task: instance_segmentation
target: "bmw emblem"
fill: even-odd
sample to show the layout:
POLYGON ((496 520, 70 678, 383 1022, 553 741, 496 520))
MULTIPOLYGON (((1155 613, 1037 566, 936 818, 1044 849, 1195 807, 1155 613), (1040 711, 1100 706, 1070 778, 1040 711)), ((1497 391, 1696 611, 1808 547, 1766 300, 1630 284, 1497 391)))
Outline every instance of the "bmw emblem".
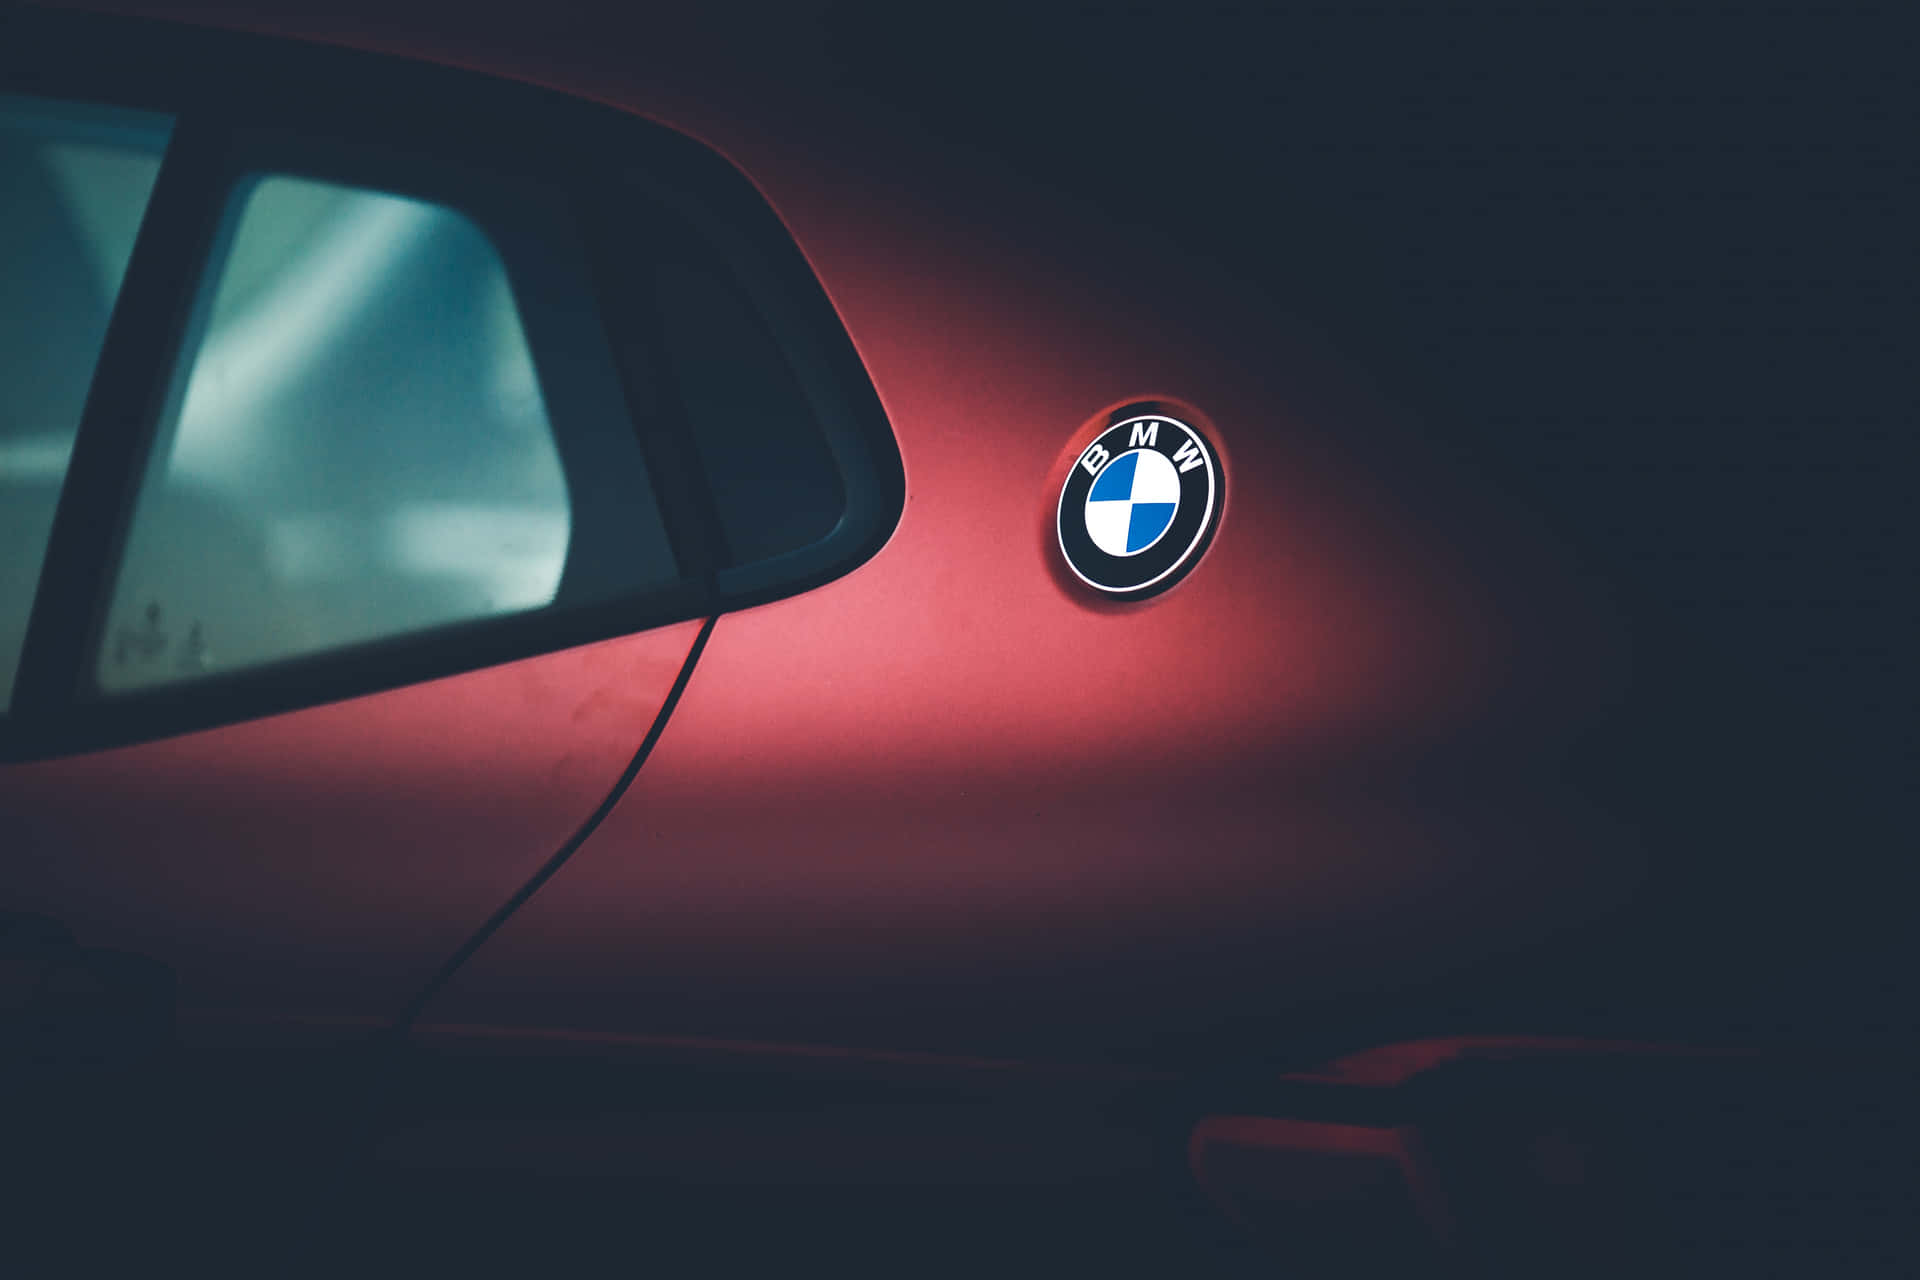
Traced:
POLYGON ((1212 445, 1192 426, 1166 415, 1131 416, 1110 426, 1082 452, 1071 468, 1060 498, 1057 520, 1059 542, 1068 566, 1082 582, 1104 594, 1125 599, 1145 598, 1173 585, 1198 562, 1212 536, 1221 508, 1222 471, 1212 445))

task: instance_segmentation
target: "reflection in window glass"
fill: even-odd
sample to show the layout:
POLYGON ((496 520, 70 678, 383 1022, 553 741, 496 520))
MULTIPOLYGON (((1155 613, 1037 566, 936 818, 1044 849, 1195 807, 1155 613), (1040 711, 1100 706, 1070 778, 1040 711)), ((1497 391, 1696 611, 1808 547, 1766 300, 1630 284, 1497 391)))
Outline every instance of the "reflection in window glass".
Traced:
POLYGON ((662 314, 669 318, 666 337, 680 391, 727 541, 727 564, 742 565, 797 550, 829 535, 847 508, 845 486, 803 393, 782 352, 743 296, 717 270, 670 260, 659 270, 658 287, 662 314))
POLYGON ((0 711, 9 706, 28 620, 78 425, 113 306, 156 178, 171 125, 166 116, 0 95, 0 326, 0 711))
POLYGON ((422 201, 303 179, 270 175, 237 192, 228 241, 153 448, 98 656, 97 681, 104 690, 125 690, 548 605, 560 588, 573 529, 568 486, 525 331, 501 261, 487 235, 461 213, 422 201))

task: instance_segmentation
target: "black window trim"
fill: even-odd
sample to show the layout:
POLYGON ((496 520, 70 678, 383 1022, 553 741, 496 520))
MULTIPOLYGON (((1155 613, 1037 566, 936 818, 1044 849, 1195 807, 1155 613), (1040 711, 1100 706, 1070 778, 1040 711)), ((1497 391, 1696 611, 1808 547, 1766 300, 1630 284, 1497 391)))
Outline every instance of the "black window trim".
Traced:
POLYGON ((109 326, 57 509, 9 710, 0 716, 0 761, 44 758, 159 738, 355 697, 779 599, 831 581, 870 559, 890 537, 905 505, 904 469, 883 409, 837 313, 781 221, 742 173, 699 143, 624 111, 511 81, 382 55, 142 19, 13 9, 0 12, 0 91, 116 105, 173 115, 175 128, 109 326), (224 181, 236 135, 260 129, 375 149, 431 148, 436 162, 484 170, 501 165, 552 182, 570 198, 600 294, 598 302, 682 578, 672 589, 608 604, 474 621, 156 688, 91 698, 87 672, 155 423, 230 189, 224 181), (814 545, 745 567, 718 567, 717 515, 660 351, 652 295, 625 287, 649 269, 646 243, 630 229, 656 219, 678 224, 724 261, 786 354, 846 483, 847 508, 837 528, 814 545))

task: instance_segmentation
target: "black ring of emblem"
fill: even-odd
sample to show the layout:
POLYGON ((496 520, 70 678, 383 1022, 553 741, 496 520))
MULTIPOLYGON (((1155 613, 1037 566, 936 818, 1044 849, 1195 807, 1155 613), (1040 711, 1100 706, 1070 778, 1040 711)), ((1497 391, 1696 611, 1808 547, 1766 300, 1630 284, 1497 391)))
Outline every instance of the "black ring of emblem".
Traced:
POLYGON ((1177 583, 1202 558, 1217 526, 1223 499, 1222 469, 1212 443, 1192 425, 1164 414, 1138 414, 1112 424, 1082 450, 1071 467, 1062 490, 1056 520, 1059 545, 1070 570, 1081 582, 1108 597, 1133 600, 1153 596, 1177 583), (1115 556, 1099 549, 1086 528, 1085 503, 1099 473, 1129 451, 1142 448, 1155 450, 1173 462, 1181 483, 1180 501, 1171 525, 1149 548, 1130 556, 1115 556), (1193 464, 1196 449, 1202 463, 1193 464))

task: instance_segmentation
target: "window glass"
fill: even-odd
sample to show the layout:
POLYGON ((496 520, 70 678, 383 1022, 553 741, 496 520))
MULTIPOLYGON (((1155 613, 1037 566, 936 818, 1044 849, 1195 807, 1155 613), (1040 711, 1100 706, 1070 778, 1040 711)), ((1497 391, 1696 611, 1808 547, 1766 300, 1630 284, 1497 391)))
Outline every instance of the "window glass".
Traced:
POLYGON ((238 189, 137 501, 95 668, 102 690, 126 690, 667 583, 676 573, 598 323, 580 320, 584 265, 562 253, 563 232, 517 234, 548 258, 522 263, 533 286, 521 300, 494 239, 470 218, 447 206, 360 188, 279 175, 255 178, 238 189), (540 360, 541 331, 558 354, 540 360))
POLYGON ((697 261, 667 260, 660 265, 658 287, 666 339, 677 382, 728 545, 724 564, 741 565, 783 554, 819 541, 835 529, 846 507, 845 485, 788 361, 746 300, 718 270, 697 261))
POLYGON ((9 707, 27 624, 71 451, 107 326, 156 177, 171 125, 166 116, 0 95, 0 340, 0 710, 9 707))

